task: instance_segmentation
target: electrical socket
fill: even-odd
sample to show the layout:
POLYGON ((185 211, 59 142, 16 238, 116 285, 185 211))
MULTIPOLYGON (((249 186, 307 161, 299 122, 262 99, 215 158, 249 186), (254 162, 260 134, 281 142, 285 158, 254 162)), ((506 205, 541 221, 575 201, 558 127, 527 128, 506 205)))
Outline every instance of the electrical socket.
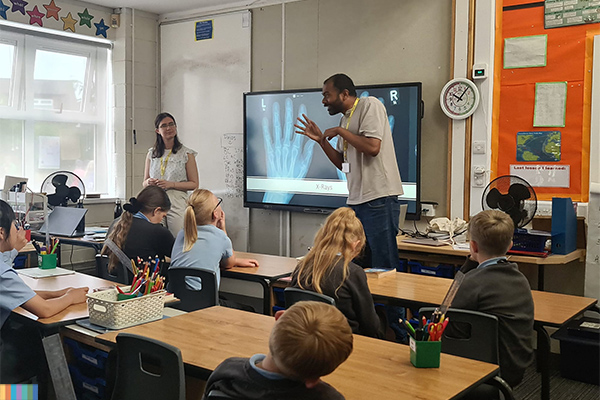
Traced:
POLYGON ((430 217, 435 217, 435 206, 431 204, 427 204, 429 205, 422 205, 422 208, 421 213, 423 216, 430 217))

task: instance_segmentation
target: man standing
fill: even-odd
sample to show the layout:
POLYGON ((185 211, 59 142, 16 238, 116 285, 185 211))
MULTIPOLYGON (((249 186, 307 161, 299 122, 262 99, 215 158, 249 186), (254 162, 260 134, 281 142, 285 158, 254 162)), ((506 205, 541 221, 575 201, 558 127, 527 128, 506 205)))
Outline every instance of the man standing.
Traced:
POLYGON ((358 98, 353 81, 346 74, 335 74, 324 81, 322 102, 331 116, 342 112, 342 117, 338 127, 331 128, 322 133, 318 126, 304 114, 298 121, 296 133, 303 134, 317 142, 334 165, 346 174, 349 194, 347 204, 353 209, 363 225, 367 239, 367 252, 365 260, 361 263, 363 267, 386 268, 397 268, 399 264, 396 236, 398 232, 400 205, 398 198, 403 192, 401 180, 396 160, 393 140, 385 107, 379 100, 373 97, 358 98), (329 139, 339 136, 336 149, 330 144, 329 139))

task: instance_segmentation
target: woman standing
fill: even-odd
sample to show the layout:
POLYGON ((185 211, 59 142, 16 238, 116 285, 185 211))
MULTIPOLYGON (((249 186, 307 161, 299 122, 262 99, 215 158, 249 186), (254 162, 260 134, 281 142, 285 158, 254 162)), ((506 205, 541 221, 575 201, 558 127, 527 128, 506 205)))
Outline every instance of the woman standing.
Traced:
POLYGON ((171 208, 166 217, 166 226, 175 237, 183 227, 183 220, 187 199, 187 191, 197 189, 199 184, 197 167, 195 159, 197 152, 182 145, 177 136, 177 123, 171 114, 164 112, 156 116, 155 123, 156 141, 153 147, 149 149, 145 165, 143 186, 156 185, 166 190, 171 202, 171 208))

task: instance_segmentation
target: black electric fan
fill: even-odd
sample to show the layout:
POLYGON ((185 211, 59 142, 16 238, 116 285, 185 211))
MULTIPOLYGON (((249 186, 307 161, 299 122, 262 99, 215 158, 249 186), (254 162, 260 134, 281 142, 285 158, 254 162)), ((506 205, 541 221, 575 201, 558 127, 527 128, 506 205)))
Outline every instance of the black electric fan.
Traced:
POLYGON ((514 223, 515 231, 513 238, 513 247, 508 252, 537 255, 546 255, 546 241, 551 235, 547 232, 535 231, 523 229, 533 218, 537 210, 537 196, 532 186, 524 179, 518 176, 510 175, 504 175, 492 180, 485 189, 482 198, 482 208, 485 210, 493 209, 502 211, 506 213, 510 216, 514 223))
POLYGON ((52 207, 59 206, 67 207, 69 203, 76 204, 81 199, 85 198, 85 186, 81 178, 72 172, 68 171, 56 171, 45 178, 41 186, 41 192, 46 194, 48 198, 48 205, 52 207))

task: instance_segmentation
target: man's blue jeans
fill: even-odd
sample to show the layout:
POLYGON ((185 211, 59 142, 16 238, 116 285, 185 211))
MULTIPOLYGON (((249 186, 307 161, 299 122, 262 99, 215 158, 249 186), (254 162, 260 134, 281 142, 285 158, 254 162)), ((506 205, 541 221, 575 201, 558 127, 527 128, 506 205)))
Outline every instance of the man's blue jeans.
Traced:
POLYGON ((397 269, 399 265, 398 249, 396 239, 398 228, 400 209, 400 203, 396 196, 390 196, 377 199, 362 204, 349 206, 355 211, 357 216, 362 223, 367 239, 366 257, 362 257, 359 263, 362 267, 367 267, 393 269, 397 269), (367 257, 370 253, 370 259, 367 257))

